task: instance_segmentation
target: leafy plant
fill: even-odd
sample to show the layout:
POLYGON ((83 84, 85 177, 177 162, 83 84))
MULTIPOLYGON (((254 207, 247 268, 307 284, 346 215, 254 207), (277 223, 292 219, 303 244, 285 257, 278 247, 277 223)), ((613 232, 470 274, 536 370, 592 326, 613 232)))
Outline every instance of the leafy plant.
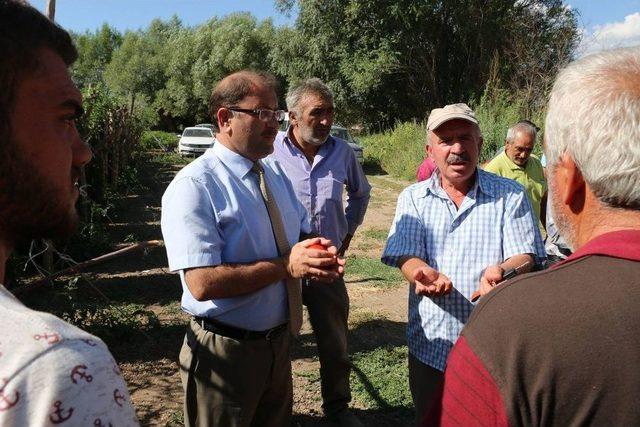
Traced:
POLYGON ((154 149, 155 150, 161 150, 167 152, 175 151, 178 145, 178 137, 173 133, 161 131, 144 131, 141 136, 140 143, 140 148, 146 151, 154 149))

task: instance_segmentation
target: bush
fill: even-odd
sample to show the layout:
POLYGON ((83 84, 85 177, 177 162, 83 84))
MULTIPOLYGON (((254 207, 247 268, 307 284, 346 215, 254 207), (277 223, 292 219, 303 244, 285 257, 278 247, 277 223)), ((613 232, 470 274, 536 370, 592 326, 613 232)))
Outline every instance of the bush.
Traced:
MULTIPOLYGON (((526 119, 530 120, 542 127, 544 120, 544 111, 538 111, 531 114, 527 113, 528 108, 523 98, 514 97, 506 90, 488 86, 479 102, 470 101, 470 105, 476 114, 483 134, 484 142, 480 157, 480 162, 490 161, 504 144, 507 131, 509 127, 521 120, 526 119)), ((533 152, 538 155, 542 152, 542 134, 540 132, 533 152)))
POLYGON ((145 151, 154 150, 162 150, 168 152, 175 151, 178 146, 178 137, 172 133, 161 131, 146 131, 142 133, 140 141, 140 148, 145 151))
POLYGON ((397 123, 392 130, 383 133, 366 136, 360 139, 364 149, 366 163, 378 163, 384 171, 394 176, 409 180, 414 180, 417 168, 425 157, 426 130, 424 125, 414 122, 397 123))

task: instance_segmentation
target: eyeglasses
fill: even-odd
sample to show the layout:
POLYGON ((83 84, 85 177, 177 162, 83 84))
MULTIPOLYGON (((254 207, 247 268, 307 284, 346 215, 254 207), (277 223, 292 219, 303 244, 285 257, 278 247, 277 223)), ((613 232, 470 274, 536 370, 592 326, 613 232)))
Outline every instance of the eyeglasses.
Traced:
POLYGON ((286 113, 284 110, 257 109, 246 109, 235 107, 227 107, 227 109, 236 112, 241 112, 256 116, 263 122, 267 122, 271 121, 275 116, 276 121, 280 122, 284 120, 286 113))

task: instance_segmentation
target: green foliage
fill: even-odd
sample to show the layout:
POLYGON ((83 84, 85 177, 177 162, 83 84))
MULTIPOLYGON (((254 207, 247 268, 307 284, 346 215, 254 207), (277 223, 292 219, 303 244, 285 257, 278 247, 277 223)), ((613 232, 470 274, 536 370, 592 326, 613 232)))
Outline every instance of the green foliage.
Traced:
POLYGON ((371 0, 338 0, 327 2, 312 0, 276 0, 277 8, 286 11, 296 7, 299 12, 295 27, 275 27, 270 20, 259 21, 249 13, 233 14, 192 28, 186 27, 175 17, 168 21, 154 20, 147 29, 121 34, 105 25, 97 32, 76 36, 81 58, 74 68, 74 76, 82 86, 99 83, 103 77, 110 90, 125 101, 130 110, 151 118, 153 127, 171 131, 208 119, 207 105, 211 89, 218 80, 232 72, 247 68, 271 71, 278 77, 284 91, 290 82, 313 76, 320 77, 334 90, 339 121, 348 124, 359 123, 369 131, 384 131, 397 122, 422 121, 432 107, 480 97, 489 81, 501 81, 503 88, 511 93, 520 93, 525 102, 527 116, 540 109, 556 72, 573 54, 579 38, 574 10, 565 7, 561 0, 430 2, 371 0))
POLYGON ((507 88, 514 91, 525 88, 532 105, 544 96, 549 77, 553 78, 558 67, 570 59, 579 37, 574 11, 565 7, 561 0, 537 0, 488 2, 478 0, 462 2, 431 2, 371 0, 339 0, 328 2, 313 0, 277 0, 276 5, 284 11, 297 4, 299 12, 295 32, 290 31, 290 45, 278 44, 274 49, 281 65, 278 70, 289 80, 316 75, 328 82, 335 91, 338 110, 348 118, 341 121, 363 123, 370 131, 386 129, 397 121, 423 120, 432 107, 477 97, 483 91, 486 83, 492 76, 504 81, 507 88))
POLYGON ((147 151, 152 149, 161 150, 168 152, 174 151, 178 146, 178 142, 179 138, 175 135, 177 134, 161 131, 144 131, 141 136, 140 143, 140 149, 147 151))
POLYGON ((363 137, 359 139, 364 148, 366 160, 370 161, 377 161, 384 171, 394 176, 410 180, 414 180, 417 168, 424 158, 425 154, 426 136, 426 130, 423 125, 413 122, 406 122, 404 123, 397 123, 393 129, 388 131, 363 137))
MULTIPOLYGON (((536 111, 532 110, 523 94, 511 95, 509 91, 491 86, 488 86, 479 102, 470 101, 470 105, 474 110, 479 121, 484 141, 480 157, 480 162, 490 161, 504 144, 508 128, 519 121, 525 119, 531 120, 539 126, 543 125, 544 117, 544 110, 540 109, 536 111)), ((538 135, 538 142, 535 147, 535 151, 540 153, 542 137, 538 135)))
POLYGON ((111 60, 114 51, 117 50, 122 42, 122 35, 105 23, 95 34, 87 32, 81 35, 73 34, 74 42, 78 50, 79 56, 77 60, 73 65, 71 69, 72 78, 78 86, 82 89, 87 86, 92 85, 99 84, 103 82, 104 69, 111 60))
POLYGON ((500 147, 503 147, 507 130, 513 124, 524 118, 521 114, 522 108, 520 102, 511 100, 506 90, 497 90, 492 93, 486 90, 476 106, 472 101, 471 106, 475 113, 479 121, 484 141, 480 157, 481 162, 487 161, 493 158, 500 147))
POLYGON ((146 125, 137 114, 132 114, 128 108, 122 105, 119 100, 102 84, 87 87, 83 91, 84 105, 86 113, 79 119, 77 124, 79 133, 92 148, 94 158, 86 167, 86 176, 89 196, 95 201, 102 202, 105 194, 111 189, 124 185, 130 185, 132 181, 131 173, 136 173, 131 168, 142 130, 146 125))
POLYGON ((352 357, 353 368, 351 376, 352 391, 355 399, 365 404, 367 408, 387 410, 402 408, 411 409, 413 405, 408 383, 407 352, 407 346, 398 347, 384 346, 369 352, 356 353, 352 357))
POLYGON ((125 304, 106 301, 102 295, 98 295, 92 290, 91 285, 80 280, 80 277, 76 276, 56 288, 55 292, 43 292, 33 293, 23 297, 23 302, 33 309, 47 311, 99 337, 109 344, 120 343, 129 339, 141 330, 157 327, 159 323, 156 315, 151 311, 145 310, 143 305, 137 304, 125 304))

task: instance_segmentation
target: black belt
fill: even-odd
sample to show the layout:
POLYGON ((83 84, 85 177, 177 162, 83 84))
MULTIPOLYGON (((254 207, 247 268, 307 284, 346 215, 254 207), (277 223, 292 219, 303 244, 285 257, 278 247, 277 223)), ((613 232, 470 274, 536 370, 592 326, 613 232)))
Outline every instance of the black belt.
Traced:
POLYGON ((235 327, 218 322, 211 319, 200 317, 194 317, 195 322, 199 324, 204 329, 215 334, 238 340, 270 339, 278 335, 278 333, 287 329, 287 323, 279 325, 267 330, 261 331, 255 331, 247 330, 235 327))

